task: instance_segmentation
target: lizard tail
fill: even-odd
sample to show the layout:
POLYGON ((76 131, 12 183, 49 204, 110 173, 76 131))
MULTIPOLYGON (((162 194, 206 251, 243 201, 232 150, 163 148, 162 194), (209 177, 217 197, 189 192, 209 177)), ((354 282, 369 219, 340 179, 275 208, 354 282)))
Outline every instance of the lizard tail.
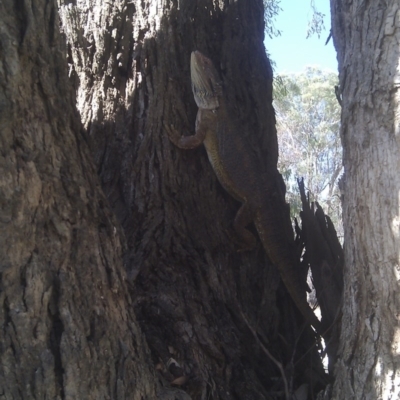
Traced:
POLYGON ((282 279, 290 295, 307 322, 311 324, 320 335, 321 331, 321 324, 309 305, 306 298, 306 283, 301 279, 295 253, 294 240, 288 231, 288 227, 285 227, 284 220, 281 214, 274 209, 272 204, 268 205, 264 204, 264 208, 256 214, 255 223, 256 227, 264 248, 271 261, 278 269, 282 279))

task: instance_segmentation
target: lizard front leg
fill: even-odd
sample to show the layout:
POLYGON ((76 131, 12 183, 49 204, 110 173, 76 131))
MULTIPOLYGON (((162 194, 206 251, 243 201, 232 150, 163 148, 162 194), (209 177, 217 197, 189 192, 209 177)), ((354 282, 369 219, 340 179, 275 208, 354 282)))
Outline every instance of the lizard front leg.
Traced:
POLYGON ((201 123, 201 110, 199 110, 196 119, 196 127, 194 135, 186 136, 180 136, 178 140, 179 133, 172 125, 168 127, 165 123, 164 127, 167 131, 169 135, 170 140, 178 147, 182 149, 193 149, 199 147, 204 141, 206 136, 207 130, 206 125, 201 123))

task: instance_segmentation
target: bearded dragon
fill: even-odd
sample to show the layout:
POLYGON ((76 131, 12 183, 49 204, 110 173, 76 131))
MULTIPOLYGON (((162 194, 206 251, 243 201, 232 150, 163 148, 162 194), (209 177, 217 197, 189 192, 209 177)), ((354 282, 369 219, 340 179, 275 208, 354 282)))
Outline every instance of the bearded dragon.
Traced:
POLYGON ((240 127, 228 110, 220 77, 212 61, 199 51, 194 51, 191 55, 190 65, 192 89, 195 101, 198 107, 194 135, 182 136, 174 142, 181 149, 193 149, 204 144, 210 162, 220 183, 229 194, 242 203, 236 215, 233 225, 236 234, 244 244, 244 249, 252 249, 256 243, 256 238, 246 227, 253 222, 266 252, 271 261, 278 269, 285 285, 296 305, 307 321, 315 328, 317 332, 321 332, 320 322, 311 309, 306 299, 306 284, 299 276, 298 261, 295 254, 293 232, 282 213, 282 203, 286 205, 277 192, 276 184, 269 174, 260 172, 262 170, 255 154, 241 131, 240 127))

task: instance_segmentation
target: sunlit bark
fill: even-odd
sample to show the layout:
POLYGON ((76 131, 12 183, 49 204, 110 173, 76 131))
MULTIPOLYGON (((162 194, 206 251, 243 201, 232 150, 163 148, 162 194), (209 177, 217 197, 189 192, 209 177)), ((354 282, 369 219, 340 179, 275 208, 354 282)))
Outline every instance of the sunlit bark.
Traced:
POLYGON ((400 134, 399 121, 399 70, 400 14, 398 1, 358 1, 331 1, 333 36, 338 55, 342 104, 342 125, 341 132, 344 151, 344 195, 343 210, 345 238, 345 266, 344 311, 341 342, 335 382, 332 399, 398 399, 400 395, 400 343, 399 250, 400 246, 399 223, 400 164, 399 141, 400 134))

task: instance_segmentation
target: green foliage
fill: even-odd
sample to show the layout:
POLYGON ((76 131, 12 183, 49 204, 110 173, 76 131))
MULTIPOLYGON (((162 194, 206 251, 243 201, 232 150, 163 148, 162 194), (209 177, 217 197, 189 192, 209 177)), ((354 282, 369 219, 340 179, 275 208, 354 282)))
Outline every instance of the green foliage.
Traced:
MULTIPOLYGON (((280 0, 263 0, 264 10, 265 32, 270 38, 276 37, 281 35, 281 31, 275 27, 275 20, 277 16, 282 10, 280 6, 280 0)), ((312 11, 312 16, 308 24, 307 33, 307 39, 314 34, 317 34, 319 38, 323 30, 325 30, 324 21, 325 14, 321 13, 317 8, 315 4, 315 0, 310 0, 310 7, 312 11)))
POLYGON ((282 33, 275 27, 274 22, 278 13, 282 10, 279 5, 281 0, 263 0, 264 8, 264 12, 265 30, 266 34, 271 38, 278 36, 282 33))
POLYGON ((304 72, 294 75, 279 75, 276 79, 274 89, 274 106, 276 110, 278 135, 280 150, 279 168, 285 180, 288 191, 288 198, 294 215, 298 214, 301 209, 296 178, 304 177, 306 187, 310 194, 310 199, 318 201, 333 221, 340 234, 341 230, 341 205, 337 182, 342 170, 342 149, 339 135, 340 119, 340 107, 336 98, 334 88, 337 83, 337 73, 323 71, 309 66, 304 72))
POLYGON ((318 38, 320 37, 321 33, 325 28, 324 23, 324 19, 325 15, 323 13, 319 12, 315 5, 315 1, 311 0, 312 17, 308 24, 307 34, 307 38, 308 38, 314 34, 317 34, 318 38))

